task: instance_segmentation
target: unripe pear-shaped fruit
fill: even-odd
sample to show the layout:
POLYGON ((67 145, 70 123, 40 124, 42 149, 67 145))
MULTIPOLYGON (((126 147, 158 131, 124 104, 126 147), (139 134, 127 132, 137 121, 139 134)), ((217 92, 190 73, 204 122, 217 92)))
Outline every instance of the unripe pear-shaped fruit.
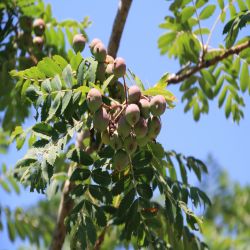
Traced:
POLYGON ((136 138, 136 141, 139 147, 143 147, 147 145, 147 143, 151 140, 146 136, 141 138, 136 138))
POLYGON ((129 103, 138 103, 141 97, 141 91, 138 86, 134 85, 135 86, 131 86, 128 90, 128 99, 129 103))
POLYGON ((106 130, 102 132, 101 137, 102 143, 106 144, 107 145, 111 144, 110 143, 110 135, 108 130, 106 130))
POLYGON ((147 136, 151 139, 155 139, 158 135, 160 133, 161 127, 161 123, 159 118, 157 117, 153 117, 148 120, 148 132, 147 136))
POLYGON ((143 117, 147 119, 148 117, 149 119, 150 113, 150 102, 146 99, 140 99, 138 105, 140 109, 141 115, 143 117))
POLYGON ((121 116, 117 124, 117 131, 120 136, 124 138, 128 136, 130 134, 131 128, 131 127, 124 116, 121 116))
POLYGON ((42 37, 37 36, 33 38, 33 42, 35 49, 40 50, 42 50, 44 44, 44 40, 43 37, 42 37))
POLYGON ((113 159, 113 168, 119 171, 122 171, 129 163, 129 156, 126 151, 119 149, 121 150, 119 150, 114 154, 113 159))
POLYGON ((73 42, 72 44, 73 48, 76 53, 78 52, 82 52, 84 50, 86 42, 86 38, 82 35, 84 34, 76 34, 73 38, 73 42))
POLYGON ((126 64, 124 59, 120 57, 116 58, 113 64, 113 74, 118 78, 123 77, 126 73, 126 64))
POLYGON ((145 137, 148 131, 148 127, 147 122, 143 117, 140 117, 139 121, 135 124, 134 129, 135 133, 137 138, 145 137))
POLYGON ((93 122, 94 128, 98 131, 102 132, 106 130, 108 126, 109 122, 109 116, 105 108, 102 107, 94 113, 93 118, 93 122))
POLYGON ((110 146, 115 150, 120 150, 118 149, 122 148, 123 143, 121 138, 118 134, 117 132, 114 132, 112 136, 110 138, 110 146))
POLYGON ((135 104, 129 104, 126 109, 125 112, 125 117, 128 123, 132 126, 136 124, 139 120, 140 116, 140 112, 139 107, 135 104))
POLYGON ((96 79, 100 81, 101 82, 103 82, 105 79, 105 70, 106 70, 105 68, 105 64, 103 63, 99 62, 97 66, 96 75, 96 79))
POLYGON ((114 58, 112 56, 108 55, 107 54, 105 62, 108 64, 113 64, 114 62, 114 58))
POLYGON ((96 44, 101 43, 103 42, 98 38, 94 38, 89 45, 89 47, 91 51, 92 54, 93 52, 93 50, 96 44))
POLYGON ((33 27, 35 35, 38 36, 42 36, 44 33, 46 25, 45 24, 44 20, 40 18, 37 19, 36 18, 33 24, 33 27))
POLYGON ((99 42, 99 43, 96 44, 93 49, 92 52, 93 55, 98 62, 105 62, 106 57, 107 53, 107 51, 104 45, 104 44, 99 42))
POLYGON ((165 111, 166 107, 166 102, 165 98, 161 95, 157 95, 153 97, 150 102, 150 110, 153 116, 158 116, 162 115, 165 111))
POLYGON ((105 73, 108 75, 114 74, 113 73, 113 65, 114 64, 111 63, 107 64, 107 65, 105 73))
POLYGON ((136 151, 137 147, 137 145, 136 138, 130 135, 131 136, 126 137, 124 140, 124 145, 123 143, 124 148, 128 154, 129 153, 131 155, 136 151))
POLYGON ((109 92, 111 97, 120 101, 121 102, 123 102, 125 100, 125 96, 124 87, 122 83, 118 81, 114 81, 116 82, 111 83, 108 88, 109 88, 109 92))
POLYGON ((93 113, 95 112, 101 107, 102 103, 102 97, 101 92, 97 89, 95 88, 93 88, 88 92, 87 97, 87 103, 89 110, 93 113))

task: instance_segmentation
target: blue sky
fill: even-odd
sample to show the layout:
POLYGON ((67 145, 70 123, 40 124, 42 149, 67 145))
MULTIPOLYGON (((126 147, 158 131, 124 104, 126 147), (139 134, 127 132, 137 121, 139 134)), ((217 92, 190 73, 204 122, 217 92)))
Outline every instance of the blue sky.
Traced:
MULTIPOLYGON (((233 180, 238 181, 242 184, 250 184, 250 175, 248 171, 249 163, 249 157, 248 159, 250 144, 249 128, 250 118, 250 104, 249 97, 245 95, 246 108, 244 109, 245 119, 238 125, 225 118, 223 109, 218 109, 217 101, 210 102, 210 110, 209 115, 201 116, 200 122, 194 122, 191 113, 185 114, 183 113, 184 104, 178 101, 175 110, 167 111, 162 119, 163 127, 159 139, 166 149, 173 149, 186 155, 191 155, 204 160, 210 152, 214 157, 222 166, 228 170, 230 176, 233 180)), ((165 56, 161 56, 157 47, 157 40, 164 31, 157 27, 163 21, 164 16, 168 14, 168 2, 163 0, 151 1, 145 1, 139 0, 133 2, 124 31, 118 55, 125 58, 127 64, 144 82, 146 87, 151 86, 166 72, 176 72, 179 68, 178 63, 171 59, 171 60, 165 56)), ((107 46, 110 35, 113 21, 117 8, 118 0, 101 1, 93 0, 89 1, 77 0, 66 1, 66 0, 44 1, 51 4, 54 15, 58 20, 71 19, 82 20, 84 16, 89 16, 92 23, 91 27, 87 30, 90 40, 96 37, 100 37, 107 46)), ((20 206, 24 207, 33 203, 44 195, 36 195, 27 191, 21 197, 11 196, 11 207, 20 206)), ((9 155, 0 155, 0 164, 4 162, 11 166, 25 153, 22 151, 17 153, 13 145, 10 150, 9 155)), ((0 233, 0 238, 4 237, 0 246, 0 250, 16 248, 8 243, 7 235, 0 233)), ((212 38, 212 44, 216 44, 223 39, 220 26, 212 38)), ((171 86, 170 89, 180 101, 181 95, 177 86, 171 86)), ((8 196, 0 192, 1 200, 6 204, 10 203, 8 196)), ((212 24, 208 23, 208 27, 211 28, 212 24)))

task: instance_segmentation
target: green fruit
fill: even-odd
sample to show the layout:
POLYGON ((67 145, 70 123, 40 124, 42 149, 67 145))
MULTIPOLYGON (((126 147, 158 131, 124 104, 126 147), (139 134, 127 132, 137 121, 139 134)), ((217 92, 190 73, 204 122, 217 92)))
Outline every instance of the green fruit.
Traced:
POLYGON ((92 54, 93 52, 93 50, 96 44, 101 43, 103 42, 99 39, 98 38, 94 38, 91 42, 89 46, 89 47, 91 51, 92 54))
POLYGON ((96 79, 100 81, 101 82, 103 82, 105 79, 105 72, 106 68, 105 70, 105 65, 106 64, 102 63, 99 62, 97 66, 96 75, 96 79))
POLYGON ((128 90, 128 99, 129 103, 138 103, 141 97, 141 91, 138 86, 135 85, 131 87, 128 90))
POLYGON ((106 130, 102 132, 101 137, 102 143, 106 144, 107 145, 111 144, 110 143, 110 135, 108 130, 106 130))
POLYGON ((123 77, 126 73, 126 64, 124 59, 120 57, 119 57, 115 59, 113 66, 113 74, 118 78, 123 77))
POLYGON ((139 120, 140 116, 140 112, 139 107, 135 104, 129 104, 126 109, 125 112, 125 117, 128 123, 132 126, 136 124, 139 120))
POLYGON ((131 127, 126 120, 127 119, 123 116, 121 116, 118 122, 117 127, 117 131, 120 136, 124 138, 128 136, 130 134, 131 128, 131 127))
POLYGON ((87 103, 89 110, 93 113, 95 112, 101 107, 102 103, 102 97, 101 92, 97 89, 93 88, 88 92, 87 99, 87 103))
POLYGON ((46 27, 45 23, 43 19, 39 18, 40 19, 36 19, 33 24, 33 26, 34 32, 36 36, 42 36, 44 34, 45 28, 46 27))
POLYGON ((140 117, 139 121, 135 124, 134 129, 135 133, 137 138, 145 137, 148 131, 148 127, 147 122, 144 118, 140 117))
POLYGON ((118 81, 114 81, 116 82, 111 83, 108 88, 109 88, 109 92, 111 97, 122 102, 125 100, 125 96, 124 87, 122 83, 118 81))
POLYGON ((117 151, 113 157, 113 168, 119 171, 122 171, 129 163, 129 156, 125 151, 120 149, 120 150, 117 151))
POLYGON ((85 47, 86 41, 85 36, 84 38, 83 34, 76 34, 73 38, 73 42, 72 44, 73 48, 76 53, 78 52, 82 52, 83 51, 85 47))
POLYGON ((166 107, 166 102, 165 98, 161 95, 157 95, 153 97, 150 102, 150 110, 153 116, 158 116, 162 115, 165 111, 166 107))
POLYGON ((100 42, 96 44, 93 49, 92 52, 93 55, 98 62, 105 62, 106 57, 107 53, 107 51, 103 43, 100 42))
POLYGON ((155 139, 158 135, 160 133, 161 127, 161 123, 159 118, 157 117, 153 117, 148 120, 148 132, 147 136, 151 139, 155 139))
POLYGON ((136 141, 139 147, 143 147, 147 145, 147 143, 151 140, 146 136, 142 138, 136 138, 136 141))
POLYGON ((19 24, 21 29, 25 32, 27 32, 31 33, 32 29, 32 27, 33 19, 31 17, 27 16, 21 16, 19 20, 19 24))
POLYGON ((109 124, 109 116, 105 108, 102 107, 94 113, 93 118, 93 122, 94 128, 98 131, 102 132, 106 130, 109 124))
POLYGON ((42 50, 44 44, 44 40, 43 37, 42 37, 37 36, 33 38, 33 42, 34 48, 40 51, 42 50))
POLYGON ((137 147, 137 143, 135 137, 134 137, 130 135, 131 136, 126 137, 124 141, 124 145, 123 143, 124 148, 126 151, 127 152, 131 155, 136 151, 137 147))
POLYGON ((150 102, 148 100, 144 99, 140 99, 138 105, 140 109, 141 115, 143 117, 147 119, 148 117, 149 119, 150 113, 150 102))
POLYGON ((110 138, 110 145, 114 150, 118 150, 122 147, 123 143, 121 138, 116 131, 110 138))

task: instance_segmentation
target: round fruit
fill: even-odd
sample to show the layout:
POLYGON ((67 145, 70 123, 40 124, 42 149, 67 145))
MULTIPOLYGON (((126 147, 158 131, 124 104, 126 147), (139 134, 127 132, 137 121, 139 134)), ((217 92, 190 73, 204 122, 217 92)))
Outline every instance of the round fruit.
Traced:
POLYGON ((123 143, 122 140, 119 136, 117 132, 115 132, 110 138, 110 146, 115 150, 117 150, 121 148, 123 143))
POLYGON ((96 79, 102 82, 105 80, 105 69, 106 71, 105 66, 105 65, 106 64, 102 63, 99 62, 97 66, 96 75, 96 79))
POLYGON ((141 96, 141 91, 138 86, 135 85, 131 87, 128 90, 128 101, 131 103, 136 103, 140 100, 141 96))
POLYGON ((33 24, 33 26, 34 32, 36 36, 42 36, 44 34, 45 28, 46 27, 45 23, 43 19, 39 18, 40 19, 36 19, 33 24))
POLYGON ((140 112, 139 107, 135 104, 129 104, 126 109, 125 112, 125 117, 128 123, 132 126, 136 124, 139 120, 140 116, 140 112))
POLYGON ((103 43, 100 42, 96 44, 93 49, 92 52, 93 55, 98 62, 105 62, 106 57, 107 53, 107 51, 103 43))
POLYGON ((148 132, 147 136, 151 139, 155 139, 158 135, 160 133, 161 127, 161 123, 159 118, 157 117, 153 117, 148 120, 148 132))
POLYGON ((139 120, 134 127, 134 130, 137 138, 145 137, 148 131, 147 121, 143 118, 141 116, 139 120))
POLYGON ((114 58, 112 56, 108 55, 107 54, 105 62, 108 64, 113 64, 114 62, 114 58))
POLYGON ((102 107, 94 113, 93 118, 93 122, 94 128, 98 131, 102 132, 106 130, 108 126, 109 122, 109 117, 107 112, 105 108, 102 107))
POLYGON ((78 52, 82 52, 83 51, 85 47, 86 41, 85 36, 84 38, 83 34, 76 34, 73 38, 73 45, 72 43, 73 48, 76 53, 78 52))
POLYGON ((44 40, 43 37, 42 37, 37 36, 33 38, 33 43, 36 49, 41 50, 42 50, 44 44, 44 40))
POLYGON ((119 57, 115 59, 113 66, 113 74, 118 78, 124 76, 126 73, 126 64, 124 59, 120 57, 119 57))
POLYGON ((128 136, 130 134, 131 128, 130 126, 126 120, 124 116, 121 116, 118 122, 117 126, 117 130, 118 134, 124 138, 128 136))
POLYGON ((145 119, 149 118, 150 114, 150 102, 148 100, 144 99, 140 99, 138 105, 139 106, 142 117, 147 118, 145 119))
POLYGON ((127 152, 132 155, 136 150, 137 148, 137 143, 135 137, 131 136, 129 136, 125 138, 124 142, 123 146, 124 144, 124 148, 126 151, 127 152))
POLYGON ((153 97, 150 102, 150 110, 153 116, 158 116, 162 115, 165 111, 166 107, 166 102, 165 98, 161 95, 157 95, 153 97))
POLYGON ((146 136, 142 138, 136 138, 136 143, 137 141, 138 146, 143 147, 146 145, 147 145, 147 143, 151 140, 146 136))
POLYGON ((93 52, 93 50, 96 44, 101 43, 103 42, 98 38, 94 38, 91 42, 89 46, 89 47, 91 51, 92 54, 93 52))
POLYGON ((113 74, 113 65, 114 64, 111 63, 107 64, 106 70, 106 74, 109 75, 113 74))
POLYGON ((121 149, 117 151, 113 157, 113 168, 119 171, 122 171, 129 163, 129 157, 127 153, 123 150, 121 150, 121 149))
POLYGON ((109 92, 111 97, 120 101, 121 102, 123 102, 125 100, 125 96, 124 87, 122 83, 118 81, 114 81, 116 82, 110 84, 108 88, 109 88, 109 92))
POLYGON ((93 113, 97 111, 101 106, 102 104, 102 97, 101 93, 98 89, 94 88, 93 88, 88 92, 87 99, 87 103, 89 110, 93 113))
POLYGON ((111 144, 110 143, 110 135, 108 130, 106 130, 102 132, 101 137, 102 143, 106 144, 107 145, 111 144))

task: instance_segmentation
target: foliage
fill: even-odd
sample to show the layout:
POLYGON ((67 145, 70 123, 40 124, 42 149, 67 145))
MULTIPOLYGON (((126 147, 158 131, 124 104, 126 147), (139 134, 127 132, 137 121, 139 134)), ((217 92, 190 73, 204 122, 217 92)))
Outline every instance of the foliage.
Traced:
MULTIPOLYGON (((246 37, 236 40, 240 29, 246 26, 249 20, 249 15, 250 1, 231 1, 217 0, 218 4, 212 4, 207 0, 194 0, 183 1, 176 0, 171 3, 169 9, 171 14, 165 17, 165 21, 159 27, 168 31, 159 38, 158 45, 162 54, 166 54, 171 58, 177 58, 182 69, 175 75, 179 76, 184 74, 194 67, 199 67, 200 64, 207 61, 212 58, 225 52, 226 48, 230 48, 234 44, 239 45, 250 38, 246 37), (225 41, 222 41, 218 48, 214 48, 210 44, 211 37, 219 22, 225 24, 223 34, 226 34, 225 41)), ((200 118, 200 114, 205 114, 209 112, 209 101, 213 100, 217 97, 220 109, 224 104, 226 119, 231 115, 234 121, 238 122, 244 117, 243 108, 245 106, 243 96, 247 90, 250 95, 249 68, 248 70, 250 49, 248 48, 238 54, 233 55, 226 58, 209 67, 204 68, 183 81, 180 85, 180 91, 183 92, 182 99, 186 104, 184 112, 193 110, 193 117, 197 122, 200 118)))
POLYGON ((31 0, 28 1, 24 0, 12 1, 3 0, 0 5, 0 22, 1 26, 0 31, 0 99, 1 124, 5 130, 13 129, 16 125, 20 125, 29 114, 29 104, 25 99, 21 98, 18 89, 15 88, 19 86, 9 75, 9 71, 15 68, 22 70, 23 69, 28 68, 36 64, 38 60, 42 59, 46 55, 58 54, 66 57, 66 51, 65 53, 67 39, 71 45, 73 35, 79 32, 85 33, 85 29, 89 24, 87 17, 80 23, 75 21, 67 20, 59 22, 52 16, 51 6, 43 4, 43 1, 31 0), (34 31, 32 31, 32 21, 38 17, 42 17, 46 23, 46 30, 44 36, 46 43, 42 50, 37 50, 35 46, 32 43, 32 37, 34 37, 34 31), (23 18, 25 20, 27 27, 24 28, 22 22, 23 18))
MULTIPOLYGON (((202 233, 203 220, 190 208, 211 205, 209 198, 200 188, 190 185, 187 173, 192 172, 200 182, 203 173, 207 173, 206 164, 192 156, 187 157, 173 151, 166 151, 154 137, 137 147, 136 151, 130 154, 124 168, 120 169, 114 166, 114 156, 118 150, 110 144, 103 142, 103 134, 95 126, 94 110, 90 109, 88 95, 89 91, 94 88, 101 93, 101 107, 108 110, 109 116, 113 110, 112 105, 122 109, 114 119, 113 124, 127 106, 127 83, 136 84, 144 98, 149 99, 159 95, 163 96, 164 111, 174 107, 175 96, 165 88, 173 75, 167 73, 151 88, 145 89, 143 82, 129 69, 124 77, 119 99, 116 95, 116 83, 126 67, 124 61, 120 59, 122 70, 112 61, 112 73, 105 72, 108 62, 102 59, 104 48, 90 49, 94 57, 84 57, 81 53, 66 49, 66 38, 72 47, 73 36, 80 32, 87 38, 85 28, 89 25, 88 18, 79 23, 71 20, 60 22, 53 18, 50 5, 45 6, 43 1, 28 0, 0 2, 1 33, 0 38, 0 59, 1 63, 0 78, 0 105, 2 113, 0 138, 4 138, 0 145, 0 149, 6 150, 10 141, 15 142, 18 150, 22 149, 25 143, 29 146, 25 156, 16 163, 14 171, 9 173, 4 165, 0 180, 1 187, 10 193, 10 185, 19 193, 19 188, 16 181, 36 192, 47 193, 49 201, 38 203, 36 209, 26 210, 18 208, 13 212, 7 207, 0 207, 7 219, 7 227, 10 239, 15 240, 17 236, 23 239, 28 238, 31 244, 46 247, 50 244, 55 226, 58 198, 64 195, 63 187, 70 182, 69 196, 74 206, 66 218, 65 222, 72 250, 93 248, 102 241, 106 234, 115 235, 119 234, 120 243, 126 245, 132 244, 135 248, 170 249, 206 249, 207 245, 199 238, 195 231, 202 233), (46 24, 43 47, 39 51, 34 46, 34 42, 29 44, 19 39, 25 34, 31 41, 36 30, 27 30, 20 20, 33 20, 42 17, 46 24), (32 126, 25 128, 23 124, 25 118, 30 117, 32 107, 35 113, 32 126), (79 142, 75 135, 89 134, 79 142), (20 225, 24 225, 25 229, 20 231, 20 225), (155 195, 160 195, 160 200, 155 199, 155 195), (44 219, 45 211, 50 211, 44 219)), ((211 31, 204 27, 202 21, 212 18, 218 7, 210 4, 205 0, 190 1, 176 0, 170 3, 170 14, 160 27, 168 31, 159 38, 159 46, 161 53, 177 59, 183 68, 174 76, 185 76, 190 69, 197 68, 196 73, 184 78, 180 85, 180 89, 183 93, 182 100, 188 101, 184 111, 193 110, 194 120, 199 120, 201 113, 209 113, 209 101, 218 96, 219 108, 225 103, 225 113, 227 118, 232 114, 233 120, 239 122, 243 115, 244 100, 241 94, 250 89, 248 62, 249 47, 237 54, 232 55, 199 70, 200 65, 223 53, 232 46, 241 44, 250 38, 237 39, 238 31, 248 23, 248 10, 250 3, 238 0, 236 5, 231 0, 226 6, 223 0, 218 0, 220 13, 211 31), (218 21, 226 24, 223 31, 226 35, 225 44, 216 49, 209 48, 210 37, 218 21), (230 21, 226 16, 226 10, 230 10, 230 21), (208 43, 204 44, 205 35, 208 43)), ((112 120, 109 119, 109 137, 113 132, 111 128, 112 120)), ((104 246, 110 243, 104 239, 104 246)), ((103 119, 98 124, 103 125, 103 119)))
MULTIPOLYGON (((210 249, 220 249, 224 250, 235 249, 247 249, 249 245, 249 220, 250 206, 249 185, 244 187, 230 180, 227 173, 219 169, 220 170, 213 170, 218 172, 212 182, 208 180, 207 185, 214 184, 214 192, 211 198, 213 206, 208 208, 205 215, 204 232, 205 237, 210 249)), ((216 168, 216 164, 211 164, 211 167, 216 168)))

